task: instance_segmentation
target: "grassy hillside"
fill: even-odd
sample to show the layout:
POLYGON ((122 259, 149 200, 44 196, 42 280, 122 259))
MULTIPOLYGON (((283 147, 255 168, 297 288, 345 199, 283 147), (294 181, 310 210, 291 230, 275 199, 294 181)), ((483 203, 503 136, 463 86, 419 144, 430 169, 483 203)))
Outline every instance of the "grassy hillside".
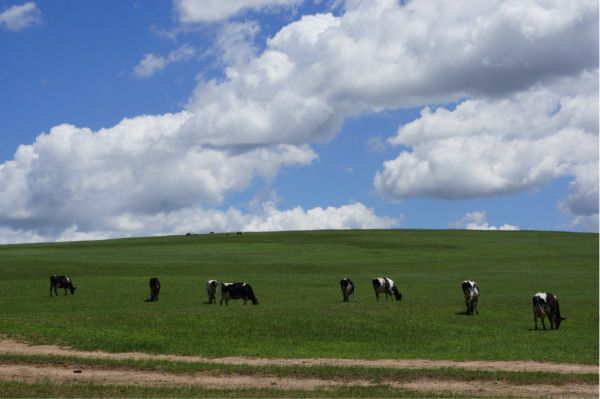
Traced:
POLYGON ((598 363, 598 234, 535 232, 421 231, 396 230, 392 231, 342 231, 201 235, 70 243, 0 246, 0 312, 0 333, 40 343, 62 343, 84 349, 100 349, 110 351, 139 351, 219 356, 407 358, 534 360, 588 363, 598 363), (257 306, 234 301, 228 306, 206 305, 205 281, 212 278, 222 281, 246 281, 252 284, 261 304, 257 306), (541 290, 558 294, 562 312, 567 318, 558 331, 534 331, 530 297, 541 290), (402 302, 375 303, 370 280, 378 275, 394 278, 403 296, 402 302), (476 280, 481 288, 480 315, 466 317, 460 283, 466 278, 476 280), (54 273, 70 275, 78 288, 74 296, 49 297, 49 276, 54 273), (342 304, 338 280, 347 276, 356 282, 358 303, 342 304), (163 286, 158 303, 145 303, 149 295, 148 278, 159 276, 163 286))

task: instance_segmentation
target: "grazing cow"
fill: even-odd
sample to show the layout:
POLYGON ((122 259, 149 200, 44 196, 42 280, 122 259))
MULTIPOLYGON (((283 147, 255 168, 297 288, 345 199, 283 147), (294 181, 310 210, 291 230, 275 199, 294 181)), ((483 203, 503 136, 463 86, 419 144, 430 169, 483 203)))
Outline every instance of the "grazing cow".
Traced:
POLYGON ((398 290, 394 283, 391 279, 384 277, 373 278, 372 282, 376 297, 377 301, 379 301, 379 296, 382 292, 386 294, 386 302, 389 296, 393 295, 397 301, 401 301, 402 295, 398 290))
POLYGON ((158 298, 160 291, 161 286, 158 278, 151 278, 149 282, 150 290, 150 301, 158 301, 158 298))
POLYGON ((255 306, 259 303, 253 292, 252 288, 249 284, 242 282, 238 282, 234 283, 222 283, 221 288, 221 297, 220 304, 221 306, 224 300, 227 306, 229 299, 243 299, 244 306, 249 299, 255 306))
POLYGON ((67 295, 67 290, 68 288, 73 296, 76 287, 73 286, 73 282, 71 278, 67 276, 62 276, 51 275, 50 278, 50 296, 52 296, 53 289, 55 294, 57 297, 57 288, 63 288, 65 292, 65 295, 67 295))
POLYGON ((537 318, 540 318, 544 330, 546 330, 544 319, 546 317, 549 319, 551 328, 558 330, 562 320, 565 320, 565 317, 561 316, 560 312, 558 299, 557 296, 551 293, 537 293, 532 298, 535 329, 538 330, 537 322, 537 318))
POLYGON ((353 297, 355 302, 356 302, 356 298, 354 294, 354 289, 355 287, 353 281, 348 278, 343 278, 345 279, 340 280, 340 284, 343 296, 343 302, 349 302, 349 296, 352 295, 353 297))
POLYGON ((478 313, 478 303, 480 292, 478 285, 473 281, 467 280, 462 283, 462 288, 464 296, 465 304, 467 309, 466 312, 468 314, 472 314, 474 310, 477 315, 478 313))
POLYGON ((208 304, 212 304, 216 303, 216 295, 217 287, 218 283, 217 280, 208 280, 206 286, 208 297, 208 304))

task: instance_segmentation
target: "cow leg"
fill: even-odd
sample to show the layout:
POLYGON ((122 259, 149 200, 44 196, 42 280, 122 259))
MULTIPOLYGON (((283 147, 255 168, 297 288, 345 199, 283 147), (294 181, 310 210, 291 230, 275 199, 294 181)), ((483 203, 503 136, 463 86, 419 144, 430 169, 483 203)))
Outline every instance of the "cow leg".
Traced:
POLYGON ((65 297, 67 294, 67 289, 68 288, 64 287, 65 297))
POLYGON ((550 323, 551 330, 554 330, 555 328, 555 324, 552 316, 548 318, 550 323))
POLYGON ((546 330, 545 321, 544 322, 544 318, 542 315, 541 320, 541 321, 543 328, 543 330, 546 330))
POLYGON ((52 296, 52 289, 53 289, 52 285, 50 285, 50 296, 52 296))
POLYGON ((376 291, 375 293, 377 302, 379 302, 379 293, 376 291))
POLYGON ((474 305, 475 310, 476 314, 480 313, 478 311, 478 300, 477 300, 474 305))

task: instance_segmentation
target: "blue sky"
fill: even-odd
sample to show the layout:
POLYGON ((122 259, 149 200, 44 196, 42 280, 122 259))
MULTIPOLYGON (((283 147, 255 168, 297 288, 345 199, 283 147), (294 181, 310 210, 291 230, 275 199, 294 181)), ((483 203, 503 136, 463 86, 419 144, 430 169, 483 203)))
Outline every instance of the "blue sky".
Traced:
POLYGON ((86 239, 231 230, 257 231, 338 228, 454 228, 598 231, 598 4, 594 1, 553 2, 519 1, 468 2, 280 0, 66 1, 0 1, 0 243, 86 239))

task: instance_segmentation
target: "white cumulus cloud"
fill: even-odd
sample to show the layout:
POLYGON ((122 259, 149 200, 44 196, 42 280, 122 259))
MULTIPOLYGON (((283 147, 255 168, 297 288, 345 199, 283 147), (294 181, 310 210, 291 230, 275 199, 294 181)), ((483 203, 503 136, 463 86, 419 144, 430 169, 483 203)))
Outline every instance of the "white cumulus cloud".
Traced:
POLYGON ((308 230, 335 229, 355 229, 388 228, 399 226, 400 220, 392 218, 377 216, 373 210, 360 203, 355 203, 342 206, 338 208, 334 207, 323 208, 319 207, 307 210, 297 207, 293 209, 282 211, 276 209, 273 204, 266 203, 263 214, 253 216, 244 224, 243 229, 250 231, 308 230))
POLYGON ((28 2, 21 5, 15 5, 6 9, 0 13, 0 28, 11 31, 20 31, 32 26, 39 24, 41 21, 41 11, 34 2, 28 2))
POLYGON ((576 75, 585 69, 597 67, 598 6, 595 1, 553 2, 541 4, 534 1, 462 2, 429 1, 401 4, 396 1, 379 0, 366 2, 350 2, 345 13, 338 17, 331 14, 307 15, 283 28, 269 40, 263 52, 245 63, 232 65, 226 69, 226 80, 201 82, 186 108, 194 114, 183 127, 195 138, 218 146, 241 142, 257 144, 277 142, 302 143, 328 140, 336 134, 345 118, 383 110, 453 101, 469 95, 501 96, 555 77, 576 75))
POLYGON ((219 210, 190 207, 145 215, 126 213, 108 218, 103 224, 97 224, 90 228, 83 228, 74 223, 56 231, 45 231, 0 227, 0 243, 58 241, 71 241, 115 238, 119 237, 194 233, 241 231, 252 232, 333 229, 373 229, 399 227, 400 219, 377 216, 373 210, 360 203, 353 203, 336 207, 304 209, 300 207, 287 210, 279 210, 271 203, 265 203, 261 212, 255 213, 245 213, 233 207, 224 211, 219 210))
POLYGON ((267 10, 275 8, 290 7, 299 4, 303 0, 175 0, 174 5, 179 21, 186 24, 197 23, 205 23, 216 22, 226 20, 239 14, 246 11, 254 11, 267 10))
POLYGON ((185 44, 170 52, 166 57, 150 53, 145 54, 138 64, 134 68, 134 74, 136 77, 143 78, 149 77, 161 71, 171 64, 186 61, 190 59, 195 55, 196 51, 194 48, 186 44, 185 44))
POLYGON ((577 77, 560 79, 550 84, 539 85, 500 99, 477 98, 464 101, 453 110, 425 108, 418 119, 399 128, 397 135, 390 140, 391 144, 408 146, 411 150, 400 153, 398 157, 386 162, 375 178, 375 186, 379 193, 386 197, 397 200, 410 197, 433 197, 445 199, 458 199, 500 195, 538 188, 555 178, 569 176, 573 178, 568 195, 560 207, 570 215, 593 215, 598 213, 598 70, 592 70, 577 77))
POLYGON ((124 120, 115 126, 95 132, 70 125, 60 125, 39 136, 33 144, 20 146, 13 160, 0 164, 0 187, 6 187, 0 193, 0 224, 18 230, 40 228, 40 234, 53 234, 76 225, 80 231, 96 230, 119 231, 127 230, 124 226, 113 223, 122 215, 154 215, 195 206, 219 204, 226 195, 245 189, 256 176, 271 180, 282 166, 310 163, 316 156, 308 146, 275 145, 244 149, 189 146, 179 137, 180 127, 190 116, 187 112, 157 116, 142 116, 124 120))
POLYGON ((487 221, 487 212, 483 211, 476 211, 467 213, 458 221, 451 223, 449 227, 454 228, 472 230, 504 230, 506 231, 519 230, 519 227, 514 225, 504 224, 500 226, 496 226, 490 225, 487 221))

